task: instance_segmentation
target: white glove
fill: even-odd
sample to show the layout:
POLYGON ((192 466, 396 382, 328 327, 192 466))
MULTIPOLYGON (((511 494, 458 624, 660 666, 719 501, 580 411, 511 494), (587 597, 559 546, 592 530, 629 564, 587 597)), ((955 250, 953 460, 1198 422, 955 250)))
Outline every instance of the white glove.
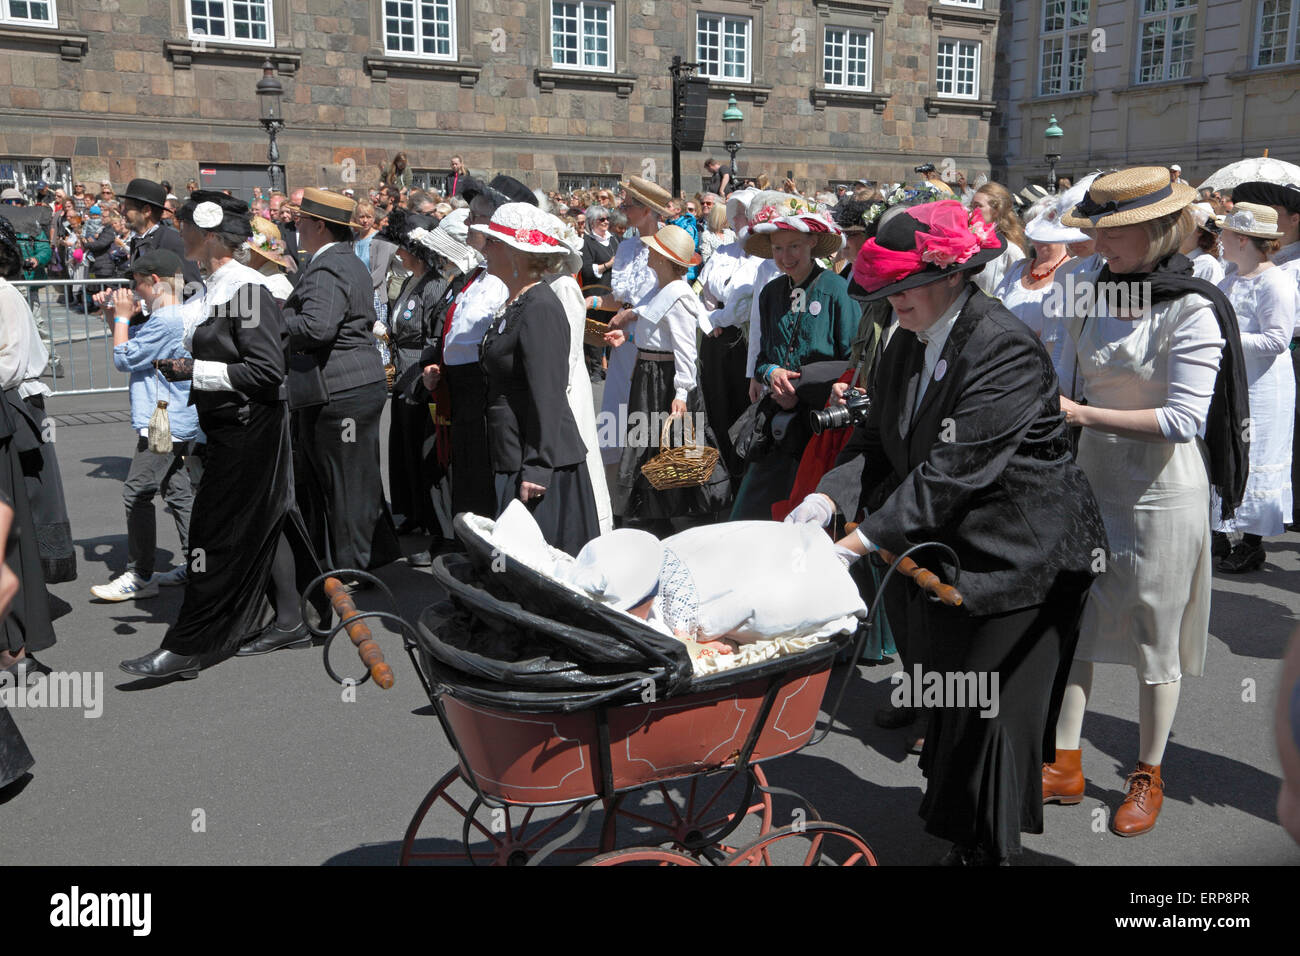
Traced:
POLYGON ((829 526, 835 516, 835 508, 830 498, 823 494, 815 492, 809 495, 786 516, 783 523, 814 523, 824 528, 829 526))
POLYGON ((842 562, 846 569, 863 556, 851 550, 836 543, 833 547, 837 558, 842 562))
POLYGON ((377 337, 381 337, 388 333, 388 328, 381 322, 377 320, 372 327, 372 333, 377 337))

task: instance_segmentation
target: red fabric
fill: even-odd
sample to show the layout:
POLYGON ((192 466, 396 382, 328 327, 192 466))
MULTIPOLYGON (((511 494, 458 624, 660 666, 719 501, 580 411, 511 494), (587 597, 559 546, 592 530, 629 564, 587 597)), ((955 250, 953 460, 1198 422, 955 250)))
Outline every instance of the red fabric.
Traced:
MULTIPOLYGON (((432 403, 435 407, 437 414, 431 409, 435 426, 435 449, 438 461, 444 469, 449 465, 451 458, 450 432, 451 410, 450 394, 445 377, 441 377, 438 385, 434 392, 434 399, 432 403)), ((453 300, 446 313, 441 340, 445 342, 450 329, 457 302, 453 300)), ((463 287, 460 294, 472 286, 480 275, 476 275, 463 287)))
MULTIPOLYGON (((773 520, 783 521, 788 514, 810 494, 814 493, 822 477, 835 466, 835 461, 851 436, 852 428, 838 428, 827 430, 812 437, 805 449, 788 499, 774 503, 771 509, 773 520)), ((854 369, 849 369, 840 377, 839 382, 848 383, 853 379, 854 369)))
POLYGON ((870 293, 920 271, 929 263, 944 268, 967 261, 982 249, 996 248, 999 244, 994 226, 984 222, 978 211, 968 212, 957 200, 946 200, 910 208, 904 213, 929 228, 929 232, 915 231, 915 250, 895 250, 884 248, 873 237, 864 244, 853 266, 853 276, 857 284, 870 293))
POLYGON ((488 230, 510 236, 530 245, 548 245, 557 247, 562 245, 560 241, 538 230, 521 230, 494 223, 488 223, 488 230))

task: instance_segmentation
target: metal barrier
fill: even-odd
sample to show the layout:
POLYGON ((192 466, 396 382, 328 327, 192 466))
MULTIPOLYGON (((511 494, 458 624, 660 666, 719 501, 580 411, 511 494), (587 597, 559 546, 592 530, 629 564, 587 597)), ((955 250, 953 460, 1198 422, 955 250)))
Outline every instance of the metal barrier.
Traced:
POLYGON ((99 313, 92 312, 94 294, 105 289, 130 285, 127 278, 99 279, 88 277, 84 279, 15 281, 11 283, 27 297, 36 320, 37 331, 50 356, 44 376, 55 395, 77 395, 123 391, 128 389, 129 375, 118 371, 113 364, 113 326, 99 313))

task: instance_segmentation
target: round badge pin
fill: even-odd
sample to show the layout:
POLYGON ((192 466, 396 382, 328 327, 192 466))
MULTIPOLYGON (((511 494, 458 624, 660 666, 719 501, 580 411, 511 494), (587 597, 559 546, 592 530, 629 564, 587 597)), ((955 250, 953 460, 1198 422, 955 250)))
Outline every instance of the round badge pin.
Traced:
POLYGON ((808 308, 809 313, 814 316, 817 316, 820 312, 822 308, 820 301, 813 301, 808 308))
POLYGON ((940 359, 935 368, 934 375, 934 381, 940 381, 945 376, 948 366, 946 360, 940 359))

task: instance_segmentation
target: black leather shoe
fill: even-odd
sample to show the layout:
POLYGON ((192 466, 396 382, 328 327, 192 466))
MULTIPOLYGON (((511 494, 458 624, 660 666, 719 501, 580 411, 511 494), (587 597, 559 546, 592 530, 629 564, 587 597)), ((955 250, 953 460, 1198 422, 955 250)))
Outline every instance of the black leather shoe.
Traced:
POLYGON ((176 677, 182 679, 193 679, 198 677, 200 666, 199 657, 195 655, 179 655, 162 648, 138 658, 121 662, 120 666, 123 671, 140 677, 153 678, 176 677))
POLYGON ((897 729, 914 724, 918 717, 917 709, 910 707, 891 707, 878 710, 874 716, 874 721, 877 726, 886 729, 897 729))
POLYGON ((295 628, 286 631, 273 624, 264 629, 257 637, 241 646, 235 656, 256 656, 287 648, 309 647, 312 643, 312 634, 301 621, 295 628))
POLYGON ((1258 570, 1264 566, 1266 559, 1266 552, 1262 545, 1252 545, 1242 542, 1232 548, 1228 555, 1218 561, 1217 566, 1218 570, 1225 573, 1240 574, 1258 570))
POLYGON ((424 568, 431 567, 432 563, 432 554, 427 550, 406 556, 407 564, 412 567, 419 568, 424 568))
POLYGON ((1233 548, 1227 534, 1222 532, 1212 532, 1212 557, 1217 560, 1218 559, 1226 558, 1233 548))

